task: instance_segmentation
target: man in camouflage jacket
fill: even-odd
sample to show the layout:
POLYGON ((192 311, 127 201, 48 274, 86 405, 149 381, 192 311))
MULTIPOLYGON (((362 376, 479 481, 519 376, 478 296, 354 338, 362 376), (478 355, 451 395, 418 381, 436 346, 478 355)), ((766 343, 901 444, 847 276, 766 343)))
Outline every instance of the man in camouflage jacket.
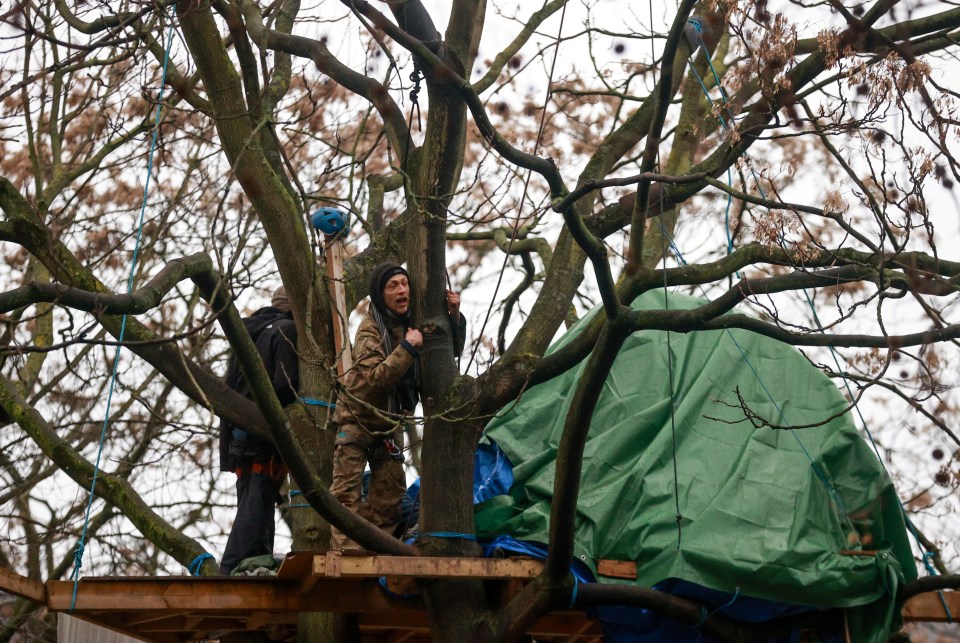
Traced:
MULTIPOLYGON (((344 378, 345 393, 338 398, 334 421, 338 427, 333 467, 333 481, 330 491, 342 504, 392 535, 398 530, 402 496, 406 486, 402 451, 404 418, 413 412, 419 399, 418 352, 424 340, 420 331, 410 327, 411 294, 408 273, 393 262, 384 262, 375 267, 370 278, 370 308, 359 325, 352 351, 354 365, 344 378), (361 488, 364 469, 368 461, 372 473, 366 500, 361 503, 361 488)), ((460 296, 448 290, 447 301, 453 324, 456 354, 463 350, 466 321, 459 312, 460 296)), ((333 529, 331 549, 348 549, 356 547, 343 533, 333 529)))

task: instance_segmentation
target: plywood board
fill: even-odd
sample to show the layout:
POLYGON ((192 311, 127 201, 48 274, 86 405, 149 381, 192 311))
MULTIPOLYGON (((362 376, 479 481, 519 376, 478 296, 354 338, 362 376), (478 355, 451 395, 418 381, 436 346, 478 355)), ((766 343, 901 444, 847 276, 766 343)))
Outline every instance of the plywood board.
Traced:
POLYGON ((597 567, 597 573, 602 576, 614 578, 633 580, 637 580, 637 566, 635 561, 626 561, 599 559, 597 567))
POLYGON ((313 574, 330 578, 343 577, 361 577, 400 576, 423 578, 450 578, 463 577, 483 579, 530 579, 536 577, 544 567, 541 561, 526 559, 451 558, 441 557, 400 557, 371 555, 367 556, 342 556, 336 552, 329 552, 325 555, 315 556, 313 562, 313 574))

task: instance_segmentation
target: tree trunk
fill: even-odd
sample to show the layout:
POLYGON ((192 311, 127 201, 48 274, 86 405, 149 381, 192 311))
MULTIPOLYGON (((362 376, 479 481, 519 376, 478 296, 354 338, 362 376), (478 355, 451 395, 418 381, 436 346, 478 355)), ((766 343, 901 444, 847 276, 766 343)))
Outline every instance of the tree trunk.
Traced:
MULTIPOLYGON (((315 464, 320 479, 325 487, 329 487, 332 480, 332 456, 335 438, 335 432, 330 422, 333 411, 326 407, 313 405, 305 406, 297 405, 292 412, 306 417, 291 423, 297 432, 297 438, 308 460, 315 464)), ((355 615, 327 613, 301 613, 298 618, 297 640, 301 643, 350 643, 359 640, 358 622, 355 615)), ((294 551, 327 551, 330 539, 330 526, 315 510, 306 504, 301 496, 292 493, 289 509, 294 551)), ((300 396, 326 401, 331 398, 331 387, 324 370, 318 366, 320 360, 308 355, 308 347, 301 351, 300 372, 300 396)), ((296 483, 291 478, 291 489, 296 491, 296 483)))
MULTIPOLYGON (((421 381, 421 399, 426 417, 422 447, 420 545, 424 554, 437 556, 476 557, 482 552, 473 538, 474 526, 472 495, 473 459, 479 425, 463 419, 471 415, 462 408, 464 401, 476 399, 471 380, 459 377, 453 353, 452 328, 446 302, 446 207, 459 173, 464 143, 466 110, 462 100, 446 86, 430 85, 431 116, 425 141, 413 163, 413 200, 417 205, 412 225, 407 228, 408 266, 416 290, 414 300, 414 321, 424 333, 424 345, 421 351, 421 372, 430 374, 421 381)), ((437 641, 479 640, 476 629, 487 606, 482 581, 466 579, 433 581, 424 585, 424 596, 431 623, 432 638, 437 641)))

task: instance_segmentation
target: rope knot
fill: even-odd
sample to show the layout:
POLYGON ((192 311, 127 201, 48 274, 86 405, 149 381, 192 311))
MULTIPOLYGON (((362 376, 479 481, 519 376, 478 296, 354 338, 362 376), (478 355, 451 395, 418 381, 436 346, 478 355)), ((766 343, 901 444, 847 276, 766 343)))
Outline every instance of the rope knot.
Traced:
POLYGON ((190 564, 188 567, 190 574, 194 576, 199 576, 205 560, 215 558, 211 554, 204 552, 196 557, 190 564))
POLYGON ((691 50, 691 54, 696 52, 699 46, 703 44, 702 36, 703 32, 703 27, 699 20, 695 17, 687 20, 687 24, 683 32, 685 38, 691 50))

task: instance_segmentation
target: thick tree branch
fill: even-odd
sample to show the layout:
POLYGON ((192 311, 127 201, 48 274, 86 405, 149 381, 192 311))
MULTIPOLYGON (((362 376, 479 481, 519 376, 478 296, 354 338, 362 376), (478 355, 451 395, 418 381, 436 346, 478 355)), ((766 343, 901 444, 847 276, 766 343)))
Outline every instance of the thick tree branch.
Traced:
POLYGON ((923 332, 901 335, 880 336, 861 334, 838 335, 828 334, 804 334, 787 331, 775 325, 742 315, 725 315, 694 328, 674 320, 669 323, 648 325, 647 320, 653 321, 644 314, 636 316, 631 322, 641 327, 687 332, 695 330, 715 330, 731 328, 737 328, 757 333, 794 346, 838 346, 894 349, 909 346, 916 346, 951 340, 960 339, 960 325, 952 325, 923 332))
MULTIPOLYGON (((125 340, 139 343, 131 346, 131 350, 149 363, 171 381, 186 395, 232 423, 266 433, 266 427, 262 415, 252 402, 228 388, 221 379, 183 356, 181 352, 134 319, 128 319, 125 340)), ((48 268, 55 279, 70 287, 90 292, 109 293, 108 289, 59 241, 52 239, 45 228, 41 226, 29 204, 6 179, 0 177, 0 208, 7 214, 12 239, 26 248, 48 268)), ((121 318, 105 314, 98 319, 106 330, 115 336, 119 336, 121 318)))
POLYGON ((570 565, 574 555, 574 538, 584 446, 595 408, 617 355, 630 330, 619 318, 608 322, 601 334, 577 382, 566 417, 556 456, 556 469, 550 513, 550 548, 542 574, 550 585, 556 585, 566 581, 570 573, 570 565))
MULTIPOLYGON (((284 247, 287 251, 276 255, 277 267, 290 297, 294 318, 305 342, 315 339, 306 329, 322 329, 321 319, 329 320, 331 316, 319 317, 319 312, 325 312, 326 295, 314 283, 315 268, 300 208, 258 141, 258 129, 263 123, 253 124, 245 102, 240 79, 228 55, 208 6, 193 6, 189 0, 183 0, 176 5, 184 37, 196 63, 210 101, 223 149, 240 184, 256 210, 272 247, 284 247), (312 297, 314 305, 313 310, 307 310, 312 297)), ((316 340, 327 336, 318 334, 316 340)))
POLYGON ((329 76, 343 87, 367 100, 376 108, 382 119, 392 146, 399 154, 405 150, 408 138, 407 126, 403 113, 392 99, 384 86, 377 81, 354 71, 342 63, 319 41, 265 28, 257 3, 248 0, 241 3, 249 34, 261 49, 271 49, 312 60, 319 70, 329 76))
MULTIPOLYGON (((886 39, 907 40, 920 36, 928 35, 940 31, 954 29, 960 26, 960 8, 955 8, 940 13, 910 20, 900 21, 893 25, 878 29, 873 33, 868 33, 861 43, 858 51, 865 53, 876 52, 886 46, 886 39)), ((797 41, 794 51, 799 55, 811 54, 822 46, 816 38, 808 38, 797 41)))
MULTIPOLYGON (((818 257, 807 260, 807 269, 828 268, 819 272, 798 272, 768 279, 744 280, 729 290, 719 299, 693 311, 686 320, 687 325, 696 325, 707 319, 726 313, 750 294, 773 293, 812 287, 828 287, 848 282, 865 281, 879 283, 876 255, 848 249, 838 249, 821 253, 818 257)), ((664 278, 664 271, 654 271, 633 283, 626 297, 630 302, 643 291, 662 286, 665 280, 669 286, 700 285, 720 281, 749 266, 758 264, 795 265, 796 258, 782 249, 755 244, 739 247, 730 255, 714 262, 668 269, 664 278)), ((896 287, 909 288, 932 294, 954 292, 956 276, 960 274, 960 263, 944 261, 922 253, 885 254, 881 263, 888 268, 898 268, 904 272, 885 271, 884 284, 896 287), (941 276, 950 279, 937 281, 941 276)), ((603 316, 597 316, 571 343, 530 365, 529 378, 515 385, 519 387, 531 386, 556 376, 583 360, 593 348, 603 326, 603 316)))
POLYGON ((898 600, 904 601, 914 596, 924 593, 942 590, 951 589, 956 590, 960 589, 960 574, 945 574, 934 576, 928 576, 920 578, 903 586, 898 593, 898 600))
POLYGON ((522 22, 524 26, 514 39, 501 51, 496 55, 486 74, 473 84, 471 89, 479 95, 490 88, 499 77, 505 67, 528 41, 544 21, 561 9, 568 0, 553 0, 548 2, 522 22))
POLYGON ((724 641, 742 641, 749 640, 745 627, 719 614, 712 614, 701 604, 652 589, 623 584, 584 583, 578 586, 576 607, 611 605, 622 605, 647 609, 678 620, 724 641))
MULTIPOLYGON (((97 495, 118 508, 145 537, 186 567, 194 558, 205 551, 200 544, 171 525, 147 505, 128 481, 102 471, 98 477, 97 495)), ((94 466, 57 435, 55 429, 49 425, 39 412, 31 406, 17 393, 15 384, 4 376, 0 376, 0 405, 5 411, 54 463, 81 487, 89 488, 94 472, 94 466)))
POLYGON ((57 283, 30 283, 13 290, 0 293, 0 313, 42 302, 53 303, 79 310, 114 315, 126 314, 131 315, 143 314, 157 307, 165 296, 180 282, 211 271, 213 267, 210 258, 201 252, 192 256, 170 260, 160 272, 146 284, 130 294, 112 294, 84 290, 57 283))
MULTIPOLYGON (((687 20, 697 0, 682 0, 679 6, 665 43, 663 55, 660 66, 660 75, 653 93, 654 101, 651 123, 646 135, 645 145, 640 167, 641 178, 638 182, 637 196, 631 215, 630 235, 627 256, 626 274, 631 277, 641 269, 651 180, 646 176, 659 164, 659 151, 662 130, 670 104, 670 97, 674 94, 673 85, 674 64, 679 48, 684 47, 689 53, 690 45, 681 37, 687 25, 687 20)), ((689 54, 683 58, 689 58, 689 54)))
POLYGON ((357 10, 401 45, 419 58, 424 66, 424 72, 458 92, 470 111, 484 139, 506 159, 512 163, 540 174, 549 185, 553 196, 559 196, 567 192, 564 182, 553 161, 527 153, 511 145, 507 141, 492 124, 479 97, 466 80, 433 52, 423 43, 396 26, 364 0, 359 0, 353 3, 357 10))

